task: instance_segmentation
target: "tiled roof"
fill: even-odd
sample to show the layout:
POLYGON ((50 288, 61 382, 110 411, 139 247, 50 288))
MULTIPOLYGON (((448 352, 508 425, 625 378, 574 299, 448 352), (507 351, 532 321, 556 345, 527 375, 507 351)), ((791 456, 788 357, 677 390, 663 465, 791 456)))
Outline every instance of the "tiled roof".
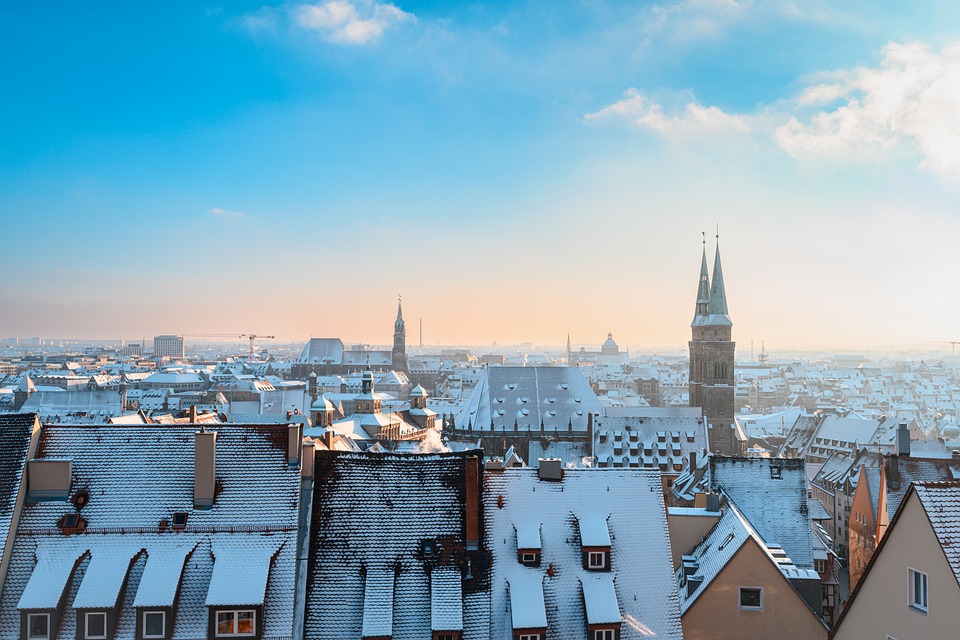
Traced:
MULTIPOLYGON (((440 574, 441 569, 454 571, 459 581, 466 572, 465 533, 466 457, 483 455, 479 452, 423 455, 411 454, 365 454, 317 451, 313 511, 310 538, 310 564, 306 601, 305 637, 309 640, 359 638, 363 629, 390 629, 393 640, 429 638, 433 624, 432 574, 440 574), (383 617, 383 609, 371 610, 364 603, 385 602, 387 594, 392 603, 390 621, 383 617), (436 543, 435 556, 424 557, 421 546, 424 540, 436 543)), ((465 609, 475 605, 486 610, 484 590, 476 585, 482 581, 483 567, 472 565, 474 580, 464 581, 462 608, 465 640, 486 638, 487 612, 469 615, 465 609)))
POLYGON ((23 413, 19 414, 0 414, 0 553, 6 548, 7 536, 9 532, 28 452, 32 433, 37 418, 35 414, 23 413))
POLYGON ((900 481, 898 487, 893 488, 890 468, 892 457, 888 456, 884 458, 887 500, 887 513, 891 519, 899 507, 911 483, 932 482, 947 482, 960 480, 960 460, 948 459, 928 459, 908 457, 897 457, 897 464, 900 481))
POLYGON ((944 482, 942 483, 920 483, 913 485, 932 527, 939 541, 950 567, 960 584, 960 482, 944 482))
POLYGON ((85 489, 90 499, 81 512, 88 525, 87 533, 66 537, 55 527, 59 517, 76 510, 70 502, 35 502, 24 506, 3 593, 0 597, 0 640, 19 638, 18 604, 28 582, 47 580, 36 560, 50 553, 60 558, 57 565, 72 568, 76 558, 82 558, 73 578, 59 637, 74 637, 76 621, 75 598, 100 597, 113 590, 117 573, 97 559, 113 552, 119 570, 130 566, 116 634, 117 640, 133 639, 135 628, 134 602, 168 601, 178 579, 182 581, 173 639, 206 637, 208 617, 205 601, 214 568, 213 544, 219 547, 244 547, 250 555, 268 548, 280 549, 270 568, 263 618, 264 636, 290 636, 292 628, 296 540, 300 485, 299 468, 289 468, 286 459, 287 427, 241 425, 217 425, 216 475, 222 488, 211 510, 193 510, 194 425, 156 426, 43 426, 38 457, 73 460, 73 494, 85 489), (160 530, 159 523, 180 511, 189 514, 185 530, 160 530))
MULTIPOLYGON (((679 609, 673 576, 661 485, 658 471, 635 469, 567 469, 561 482, 540 481, 535 469, 519 468, 484 473, 484 511, 487 547, 492 554, 491 593, 489 632, 491 639, 510 636, 511 617, 505 614, 519 584, 536 605, 537 590, 528 587, 541 584, 549 638, 583 638, 588 614, 585 608, 583 583, 589 592, 598 573, 583 569, 581 538, 578 523, 590 519, 606 523, 611 543, 610 572, 602 574, 612 580, 616 602, 590 601, 602 618, 616 605, 622 616, 621 639, 626 640, 645 638, 681 638, 679 609), (541 525, 542 551, 539 568, 518 563, 515 527, 521 529, 541 525)), ((600 586, 594 595, 604 596, 600 586)))
POLYGON ((767 544, 777 544, 782 547, 797 566, 805 569, 813 567, 812 538, 807 500, 806 472, 803 459, 749 458, 730 458, 713 456, 710 460, 711 486, 727 496, 757 531, 767 544))

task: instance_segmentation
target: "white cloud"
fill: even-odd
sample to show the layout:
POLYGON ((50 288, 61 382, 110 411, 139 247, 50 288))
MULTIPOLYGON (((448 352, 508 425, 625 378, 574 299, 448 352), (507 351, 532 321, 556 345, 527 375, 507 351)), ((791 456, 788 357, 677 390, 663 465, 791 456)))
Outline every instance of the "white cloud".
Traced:
POLYGON ((323 3, 299 5, 292 9, 293 20, 301 28, 319 33, 323 38, 331 42, 347 45, 360 45, 370 43, 380 38, 386 29, 416 19, 412 13, 405 12, 393 4, 381 3, 371 0, 329 0, 323 3))
POLYGON ((638 90, 631 88, 626 91, 622 99, 595 112, 586 114, 583 119, 587 122, 624 121, 635 127, 651 130, 665 137, 684 137, 692 135, 732 133, 747 133, 751 130, 745 118, 741 116, 728 114, 716 106, 705 106, 692 101, 687 103, 682 111, 670 114, 665 112, 662 105, 651 100, 638 90))
POLYGON ((212 208, 208 212, 216 217, 223 218, 237 218, 245 216, 244 212, 226 210, 219 208, 212 208))
POLYGON ((835 157, 845 159, 881 158, 884 152, 905 145, 914 147, 922 156, 921 166, 942 177, 960 181, 960 43, 954 43, 937 52, 920 43, 899 44, 890 42, 884 49, 882 62, 875 68, 862 67, 833 74, 824 81, 811 85, 794 101, 798 110, 813 106, 822 108, 807 117, 795 115, 775 131, 774 139, 781 148, 796 158, 835 157))

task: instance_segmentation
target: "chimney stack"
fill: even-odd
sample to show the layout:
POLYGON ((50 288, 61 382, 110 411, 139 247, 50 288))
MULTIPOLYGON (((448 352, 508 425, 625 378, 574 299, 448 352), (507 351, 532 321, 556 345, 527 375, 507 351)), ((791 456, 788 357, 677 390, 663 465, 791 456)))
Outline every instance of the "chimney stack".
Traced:
POLYGON ((300 457, 302 445, 302 439, 301 424, 288 424, 288 431, 287 463, 291 467, 297 467, 300 462, 300 457))
POLYGON ((901 421, 898 426, 896 434, 895 445, 895 455, 909 457, 911 445, 910 442, 910 434, 906 421, 901 421))
POLYGON ((196 405, 192 405, 189 409, 189 419, 191 424, 195 424, 197 421, 197 410, 196 405))
POLYGON ((689 454, 689 471, 692 472, 697 468, 697 452, 692 450, 689 454))
POLYGON ((302 454, 301 477, 313 477, 314 473, 315 451, 316 451, 315 444, 312 440, 309 439, 302 442, 302 454))
POLYGON ((480 465, 477 455, 466 456, 465 463, 466 519, 466 550, 475 551, 479 549, 480 533, 479 529, 480 507, 480 465))
POLYGON ((215 498, 216 470, 215 465, 217 432, 201 430, 195 432, 194 489, 194 509, 211 509, 215 498))
POLYGON ((890 488, 894 490, 899 490, 900 486, 900 480, 898 464, 899 457, 896 455, 888 457, 889 464, 888 475, 890 488))

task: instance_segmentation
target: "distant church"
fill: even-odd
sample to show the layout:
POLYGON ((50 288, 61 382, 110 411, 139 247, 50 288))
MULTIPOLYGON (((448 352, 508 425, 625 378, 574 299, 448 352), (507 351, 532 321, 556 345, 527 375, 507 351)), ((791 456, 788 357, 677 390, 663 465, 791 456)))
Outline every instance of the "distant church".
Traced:
POLYGON ((718 240, 716 249, 712 283, 708 272, 706 253, 705 239, 696 302, 695 315, 691 324, 692 338, 689 343, 689 406, 701 407, 709 427, 708 431, 709 447, 713 453, 723 455, 744 455, 746 440, 736 424, 734 416, 734 399, 735 381, 734 368, 735 344, 732 340, 732 321, 729 317, 718 240))
POLYGON ((312 373, 322 376, 327 375, 343 375, 371 370, 407 372, 406 341, 405 323, 402 314, 402 303, 398 302, 397 316, 394 324, 393 345, 392 350, 370 350, 360 345, 346 350, 340 338, 311 338, 302 350, 291 369, 292 377, 305 379, 312 373))

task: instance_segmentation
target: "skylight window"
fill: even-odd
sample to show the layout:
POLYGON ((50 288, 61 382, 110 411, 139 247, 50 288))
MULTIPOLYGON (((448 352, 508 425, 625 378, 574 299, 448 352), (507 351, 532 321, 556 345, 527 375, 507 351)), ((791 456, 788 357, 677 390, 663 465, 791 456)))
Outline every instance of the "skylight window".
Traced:
POLYGON ((184 529, 187 522, 188 516, 188 512, 175 512, 173 515, 172 525, 173 529, 179 530, 184 529))

